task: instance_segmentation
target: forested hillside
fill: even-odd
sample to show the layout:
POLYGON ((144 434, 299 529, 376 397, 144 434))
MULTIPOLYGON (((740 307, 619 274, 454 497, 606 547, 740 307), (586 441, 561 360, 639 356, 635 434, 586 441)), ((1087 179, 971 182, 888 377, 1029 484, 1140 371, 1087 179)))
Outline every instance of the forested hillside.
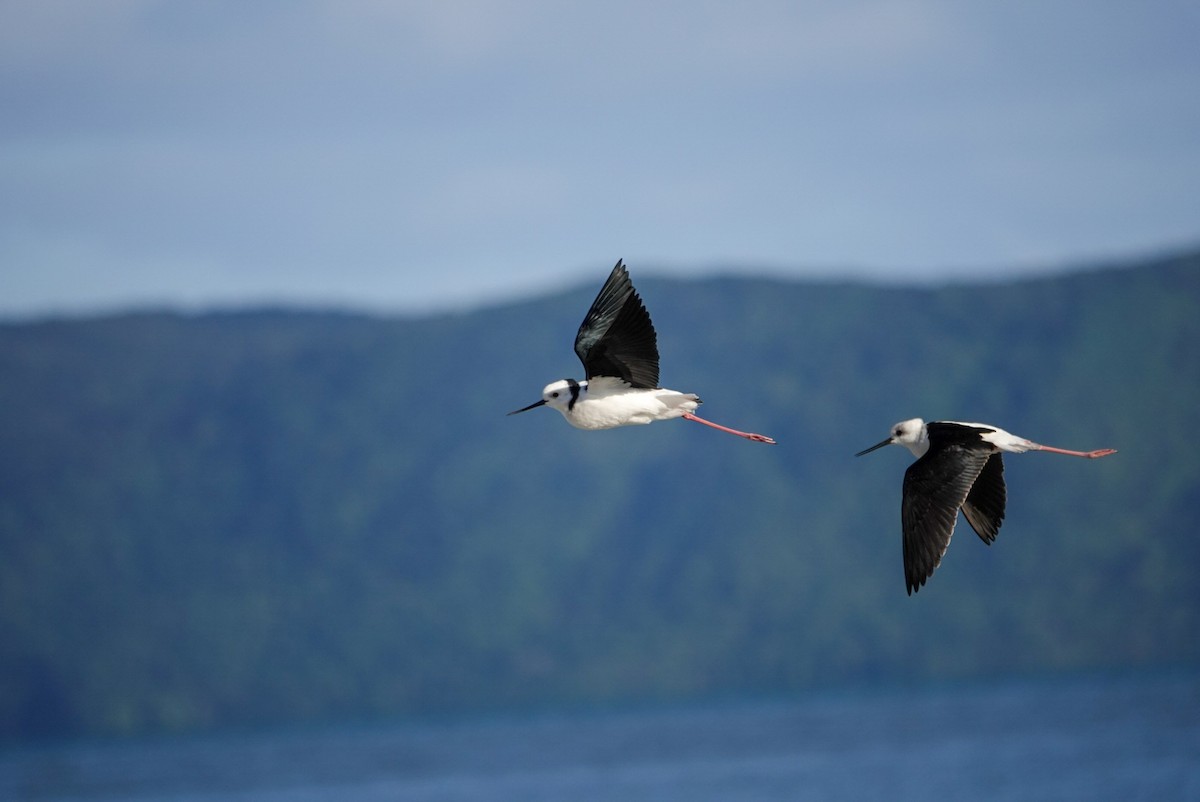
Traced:
POLYGON ((578 432, 549 409, 506 418, 505 413, 537 399, 544 383, 580 373, 570 340, 608 265, 599 266, 595 283, 555 297, 456 315, 409 319, 281 310, 191 315, 153 313, 0 325, 0 737, 140 733, 449 712, 791 691, 821 685, 907 682, 1003 674, 1200 666, 1200 468, 1194 433, 1200 402, 1200 254, 1011 284, 918 288, 754 280, 663 281, 631 272, 659 330, 663 385, 703 396, 705 418, 776 437, 770 448, 680 420, 606 432, 578 432), (899 533, 900 480, 912 457, 899 447, 853 458, 910 416, 989 421, 1037 441, 1075 449, 1117 447, 1118 455, 1094 462, 1034 453, 1006 457, 1010 511, 997 543, 988 548, 962 523, 940 569, 918 595, 905 596, 899 533))

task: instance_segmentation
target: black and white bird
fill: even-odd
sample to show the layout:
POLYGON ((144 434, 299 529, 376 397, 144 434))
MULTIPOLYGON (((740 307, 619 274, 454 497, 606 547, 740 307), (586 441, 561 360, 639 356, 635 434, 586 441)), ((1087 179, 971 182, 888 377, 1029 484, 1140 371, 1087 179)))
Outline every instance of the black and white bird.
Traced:
POLYGON ((584 430, 606 429, 676 418, 684 418, 754 441, 773 444, 774 440, 764 435, 738 431, 703 419, 693 414, 701 402, 697 395, 659 387, 659 358, 656 333, 647 310, 635 290, 622 260, 618 260, 606 282, 593 302, 577 332, 574 349, 585 369, 585 380, 562 379, 545 386, 540 400, 507 414, 512 415, 545 405, 560 411, 571 425, 584 430))
POLYGON ((960 509, 972 528, 988 546, 995 540, 1005 514, 1006 492, 1001 452, 1019 453, 1041 451, 1093 459, 1116 453, 1114 448, 1087 452, 1075 451, 1042 445, 987 424, 946 421, 926 422, 917 417, 894 424, 887 439, 855 455, 860 456, 890 444, 906 446, 917 459, 905 472, 902 497, 903 560, 908 595, 920 589, 939 565, 951 539, 960 509))

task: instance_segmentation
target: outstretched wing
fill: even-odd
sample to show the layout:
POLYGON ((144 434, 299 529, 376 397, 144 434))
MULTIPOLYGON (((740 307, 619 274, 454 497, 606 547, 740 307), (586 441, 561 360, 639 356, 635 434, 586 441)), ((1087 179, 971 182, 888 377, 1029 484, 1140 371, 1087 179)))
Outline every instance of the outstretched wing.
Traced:
POLYGON ((575 351, 584 366, 586 378, 606 376, 619 378, 635 388, 655 389, 659 385, 659 359, 656 334, 649 315, 633 286, 623 262, 619 260, 579 327, 575 342, 575 351))
POLYGON ((1005 515, 1006 491, 1001 453, 997 452, 991 455, 972 486, 963 504, 962 509, 965 518, 984 543, 990 545, 996 538, 1005 515))
POLYGON ((907 468, 904 478, 902 508, 903 556, 907 591, 910 595, 924 584, 938 566, 951 540, 958 514, 973 485, 989 458, 989 451, 958 444, 931 451, 907 468))

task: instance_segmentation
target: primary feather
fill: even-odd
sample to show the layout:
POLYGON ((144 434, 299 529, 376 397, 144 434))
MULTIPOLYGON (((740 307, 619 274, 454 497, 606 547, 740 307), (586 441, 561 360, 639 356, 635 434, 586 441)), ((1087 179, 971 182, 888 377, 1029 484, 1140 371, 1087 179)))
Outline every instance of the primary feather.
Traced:
POLYGON ((578 330, 574 348, 585 369, 586 378, 603 377, 619 378, 633 388, 657 389, 659 385, 659 358, 656 333, 647 310, 634 288, 622 260, 618 260, 605 284, 589 309, 578 330))

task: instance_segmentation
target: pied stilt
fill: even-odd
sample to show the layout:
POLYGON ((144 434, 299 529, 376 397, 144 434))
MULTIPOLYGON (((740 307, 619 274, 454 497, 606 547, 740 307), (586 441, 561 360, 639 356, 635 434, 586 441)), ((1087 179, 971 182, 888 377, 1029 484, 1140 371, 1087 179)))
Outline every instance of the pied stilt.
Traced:
POLYGON ((697 395, 659 387, 659 357, 656 334, 649 315, 633 286, 622 260, 618 260, 606 282, 592 304, 577 332, 574 348, 585 369, 585 380, 562 379, 545 386, 541 400, 507 414, 512 415, 545 405, 560 411, 571 425, 586 430, 606 429, 680 417, 757 442, 773 444, 773 439, 763 435, 735 430, 703 419, 693 414, 701 401, 697 395))
POLYGON ((950 542, 960 508, 969 524, 985 544, 991 544, 996 538, 1005 513, 1006 491, 1001 452, 1043 451, 1093 459, 1116 453, 1114 448, 1083 452, 1041 445, 988 424, 941 421, 925 422, 918 417, 894 424, 888 438, 856 455, 862 455, 891 444, 906 446, 917 459, 905 472, 902 497, 903 558, 907 590, 910 595, 922 586, 938 566, 950 542))

